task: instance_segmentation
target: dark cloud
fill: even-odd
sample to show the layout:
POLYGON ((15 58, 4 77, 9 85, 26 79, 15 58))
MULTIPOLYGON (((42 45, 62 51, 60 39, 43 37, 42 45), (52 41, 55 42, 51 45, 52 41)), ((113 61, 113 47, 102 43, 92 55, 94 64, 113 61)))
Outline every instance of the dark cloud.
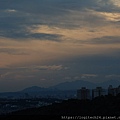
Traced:
POLYGON ((84 43, 93 44, 120 44, 120 36, 104 36, 104 37, 92 39, 93 40, 84 41, 84 43))
POLYGON ((114 11, 119 10, 120 10, 117 6, 113 5, 113 2, 110 0, 96 0, 98 1, 94 0, 33 0, 35 1, 29 0, 28 2, 28 0, 15 1, 15 0, 10 2, 6 2, 6 7, 8 7, 12 9, 15 8, 19 10, 23 9, 21 10, 32 13, 45 14, 54 15, 52 14, 57 15, 64 14, 64 12, 68 12, 64 10, 81 10, 87 8, 96 10, 101 11, 106 11, 110 12, 116 10, 114 11), (21 3, 22 5, 22 6, 20 5, 21 3))
MULTIPOLYGON (((27 30, 27 27, 31 27, 30 26, 39 24, 40 25, 58 26, 67 27, 72 29, 74 27, 79 27, 82 25, 79 25, 73 22, 72 19, 70 22, 70 17, 68 17, 66 19, 66 15, 68 16, 71 14, 70 10, 83 11, 84 11, 87 9, 106 12, 120 11, 120 9, 113 5, 111 1, 109 0, 33 0, 22 0, 18 1, 14 0, 1 0, 0 5, 0 36, 12 38, 18 39, 16 38, 28 38, 32 37, 38 39, 38 38, 43 39, 45 36, 45 39, 52 40, 52 39, 55 40, 59 39, 60 36, 56 35, 50 35, 46 34, 46 35, 41 33, 39 34, 31 34, 30 31, 27 30)), ((97 16, 89 15, 87 19, 86 16, 83 20, 83 16, 86 14, 84 12, 80 19, 79 20, 91 22, 94 21, 95 24, 98 22, 100 23, 100 21, 105 21, 100 19, 103 19, 97 16), (97 22, 95 22, 96 19, 97 22)))
MULTIPOLYGON (((37 33, 32 33, 29 31, 28 31, 27 27, 29 27, 33 25, 33 23, 28 20, 29 19, 31 19, 23 14, 23 16, 20 16, 16 14, 14 15, 13 13, 13 15, 2 17, 0 17, 0 36, 3 37, 12 38, 16 40, 18 40, 22 38, 22 39, 26 38, 30 38, 39 39, 39 40, 44 39, 56 41, 60 41, 60 38, 61 36, 57 34, 53 34, 37 33)), ((38 24, 37 23, 35 24, 34 25, 38 24)), ((31 17, 32 19, 32 16, 31 17)))
MULTIPOLYGON (((55 34, 55 35, 53 34, 37 33, 34 34, 29 31, 28 31, 27 27, 31 27, 30 26, 39 24, 44 25, 44 21, 49 18, 43 19, 41 18, 42 12, 45 16, 46 12, 46 10, 52 14, 55 14, 53 13, 55 10, 49 9, 49 6, 48 9, 46 5, 50 3, 49 2, 43 5, 43 4, 42 0, 40 3, 38 0, 33 2, 34 1, 25 1, 21 0, 21 2, 12 0, 10 1, 6 0, 6 2, 2 1, 0 5, 0 10, 1 8, 0 15, 0 36, 5 37, 11 38, 15 38, 16 40, 20 38, 26 38, 43 39, 47 39, 45 38, 49 39, 47 40, 60 41, 58 40, 60 36, 55 34), (41 14, 40 12, 41 10, 41 14)), ((47 14, 50 15, 50 13, 47 14)), ((58 12, 60 11, 59 9, 58 12)))
POLYGON ((33 33, 35 34, 30 34, 30 36, 28 37, 32 38, 36 38, 41 40, 41 39, 45 40, 43 39, 47 40, 58 41, 56 42, 62 41, 59 39, 63 36, 56 34, 52 34, 38 33, 33 33))
POLYGON ((26 51, 20 49, 8 48, 0 48, 0 53, 4 53, 14 55, 28 55, 30 54, 26 51))
POLYGON ((6 33, 5 31, 1 31, 0 36, 3 37, 12 38, 19 41, 19 39, 22 40, 26 40, 24 39, 28 40, 32 39, 43 40, 48 40, 53 41, 60 42, 61 40, 62 35, 54 34, 39 33, 32 33, 24 31, 21 29, 21 31, 16 31, 16 29, 11 30, 13 29, 9 30, 11 29, 7 29, 6 33))

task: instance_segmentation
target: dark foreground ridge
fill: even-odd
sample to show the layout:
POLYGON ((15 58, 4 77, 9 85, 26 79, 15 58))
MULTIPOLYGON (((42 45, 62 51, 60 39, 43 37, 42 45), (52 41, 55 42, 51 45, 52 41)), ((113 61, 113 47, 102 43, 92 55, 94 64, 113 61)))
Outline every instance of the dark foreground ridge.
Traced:
POLYGON ((7 116, 16 115, 53 115, 51 116, 58 115, 64 116, 67 115, 78 115, 76 116, 91 115, 89 116, 94 115, 112 115, 112 116, 116 115, 120 115, 120 94, 119 94, 116 96, 109 95, 105 96, 97 97, 92 100, 81 100, 73 99, 65 100, 61 103, 54 103, 51 105, 45 106, 38 108, 32 108, 24 110, 14 112, 7 115, 7 116))

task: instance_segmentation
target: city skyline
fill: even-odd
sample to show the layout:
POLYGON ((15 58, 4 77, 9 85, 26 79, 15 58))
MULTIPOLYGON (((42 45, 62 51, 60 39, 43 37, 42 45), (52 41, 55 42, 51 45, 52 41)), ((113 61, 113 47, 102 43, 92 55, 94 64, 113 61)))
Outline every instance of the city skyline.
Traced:
POLYGON ((1 0, 0 5, 0 92, 13 91, 17 91, 30 86, 36 86, 47 87, 68 81, 81 80, 85 80, 96 83, 103 82, 107 80, 114 79, 120 80, 120 38, 120 0, 33 0, 22 0, 18 1, 14 0, 1 0))

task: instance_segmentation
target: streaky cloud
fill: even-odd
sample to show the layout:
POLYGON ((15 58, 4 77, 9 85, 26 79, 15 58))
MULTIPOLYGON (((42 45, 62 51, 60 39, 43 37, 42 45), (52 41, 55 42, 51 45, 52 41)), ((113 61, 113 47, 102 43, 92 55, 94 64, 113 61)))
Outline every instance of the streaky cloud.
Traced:
POLYGON ((9 48, 0 48, 0 53, 4 53, 14 55, 29 55, 29 52, 26 51, 21 49, 9 48))
POLYGON ((91 40, 85 41, 83 42, 90 44, 120 44, 120 36, 106 36, 99 38, 95 38, 91 40))

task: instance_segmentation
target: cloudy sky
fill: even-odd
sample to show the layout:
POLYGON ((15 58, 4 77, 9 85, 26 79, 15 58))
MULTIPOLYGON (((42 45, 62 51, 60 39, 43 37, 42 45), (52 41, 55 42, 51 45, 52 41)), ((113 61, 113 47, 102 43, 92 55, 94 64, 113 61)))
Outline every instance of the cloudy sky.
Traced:
POLYGON ((109 79, 120 79, 120 13, 120 0, 0 0, 0 92, 7 91, 14 91, 21 90, 26 87, 32 86, 34 85, 44 87, 48 87, 62 82, 69 81, 80 80, 80 79, 89 81, 94 82, 102 82, 109 79))

